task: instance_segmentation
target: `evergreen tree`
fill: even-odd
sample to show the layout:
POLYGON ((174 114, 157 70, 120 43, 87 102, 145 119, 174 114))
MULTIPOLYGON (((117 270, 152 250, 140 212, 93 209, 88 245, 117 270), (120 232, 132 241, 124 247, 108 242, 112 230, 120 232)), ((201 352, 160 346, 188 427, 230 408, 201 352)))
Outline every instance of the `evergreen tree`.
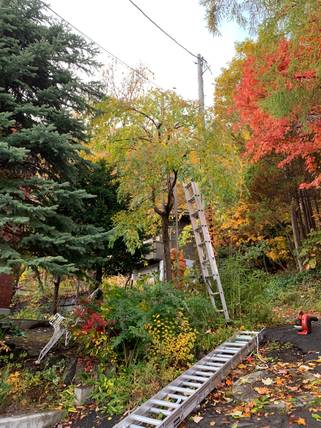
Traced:
MULTIPOLYGON (((77 185, 78 189, 83 189, 87 192, 96 196, 94 199, 86 199, 83 206, 80 210, 70 205, 66 206, 66 215, 69 214, 77 224, 90 224, 104 229, 112 234, 114 225, 113 218, 117 213, 128 208, 129 200, 125 198, 120 202, 117 195, 119 184, 117 177, 113 173, 113 167, 109 165, 105 159, 99 159, 91 169, 83 169, 77 185)), ((105 245, 104 248, 98 248, 94 249, 95 261, 90 268, 96 272, 95 279, 100 283, 104 275, 115 275, 119 273, 125 275, 130 273, 144 265, 144 256, 150 252, 149 246, 145 245, 131 253, 122 238, 117 238, 112 247, 105 245)))
POLYGON ((95 60, 96 50, 82 38, 72 33, 69 28, 47 16, 42 9, 42 4, 36 0, 3 0, 0 4, 0 261, 0 272, 11 272, 19 263, 36 268, 40 266, 51 272, 56 278, 57 292, 62 275, 69 275, 80 269, 89 269, 96 259, 92 249, 101 247, 107 238, 104 229, 77 223, 63 213, 67 204, 81 208, 84 200, 91 197, 83 189, 75 189, 80 167, 85 168, 91 163, 79 156, 89 139, 83 117, 91 112, 89 102, 100 100, 100 86, 94 82, 84 83, 78 76, 81 71, 90 75, 98 65, 95 60))

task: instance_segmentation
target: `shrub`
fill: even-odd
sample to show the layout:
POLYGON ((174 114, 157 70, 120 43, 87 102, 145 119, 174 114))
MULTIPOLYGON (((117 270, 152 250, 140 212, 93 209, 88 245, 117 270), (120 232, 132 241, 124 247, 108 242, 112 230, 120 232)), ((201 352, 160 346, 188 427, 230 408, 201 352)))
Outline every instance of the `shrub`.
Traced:
POLYGON ((116 355, 112 348, 111 337, 113 330, 114 321, 104 320, 101 314, 101 302, 97 301, 89 302, 85 300, 82 304, 75 308, 73 314, 71 315, 72 321, 71 325, 69 329, 77 344, 79 350, 92 357, 96 357, 101 362, 113 364, 116 359, 116 355))
POLYGON ((6 381, 8 377, 8 371, 4 373, 3 378, 4 379, 0 380, 0 408, 3 407, 5 399, 8 394, 11 390, 12 388, 12 384, 11 384, 6 381))
POLYGON ((139 281, 133 288, 129 290, 107 287, 105 290, 105 303, 102 304, 103 318, 114 321, 114 329, 117 334, 112 340, 112 345, 119 353, 122 358, 126 360, 130 359, 137 359, 138 355, 144 357, 152 338, 144 326, 152 323, 154 316, 159 315, 160 319, 165 322, 174 321, 175 317, 179 314, 183 304, 182 293, 175 289, 172 283, 158 283, 151 285, 139 281))
POLYGON ((196 333, 194 329, 190 327, 188 319, 183 316, 183 312, 179 312, 178 316, 172 321, 167 322, 160 319, 160 315, 153 315, 153 322, 145 326, 148 332, 152 337, 152 342, 150 350, 151 359, 158 367, 162 360, 168 365, 172 364, 176 367, 179 365, 189 364, 193 361, 194 357, 191 352, 194 346, 196 338, 196 333))

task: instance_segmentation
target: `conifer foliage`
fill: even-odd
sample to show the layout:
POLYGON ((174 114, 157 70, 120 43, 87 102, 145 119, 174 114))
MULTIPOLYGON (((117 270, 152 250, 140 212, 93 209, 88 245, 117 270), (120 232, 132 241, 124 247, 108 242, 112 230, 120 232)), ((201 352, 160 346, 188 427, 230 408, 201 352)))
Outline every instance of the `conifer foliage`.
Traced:
POLYGON ((90 197, 85 191, 74 187, 78 173, 78 165, 85 166, 87 162, 79 155, 87 142, 86 127, 82 117, 90 111, 89 102, 99 98, 99 86, 94 83, 83 83, 78 76, 80 71, 90 75, 96 66, 95 49, 82 38, 70 32, 67 27, 47 16, 40 2, 35 0, 2 0, 0 4, 0 261, 0 272, 10 272, 20 263, 30 266, 40 266, 46 268, 58 278, 65 274, 70 274, 80 268, 90 268, 92 248, 100 246, 105 236, 101 229, 88 225, 77 225, 70 217, 63 214, 65 207, 72 202, 73 206, 81 206, 83 199, 90 197))

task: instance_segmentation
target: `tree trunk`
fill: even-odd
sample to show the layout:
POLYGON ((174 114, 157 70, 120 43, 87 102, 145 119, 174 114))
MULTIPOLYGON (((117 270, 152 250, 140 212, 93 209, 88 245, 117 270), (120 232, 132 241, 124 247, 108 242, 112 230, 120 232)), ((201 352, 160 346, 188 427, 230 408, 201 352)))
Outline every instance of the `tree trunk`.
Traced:
POLYGON ((310 214, 309 213, 307 201, 305 195, 304 195, 302 199, 303 199, 303 212, 306 226, 307 232, 307 234, 310 233, 312 227, 310 214))
POLYGON ((165 271, 166 281, 171 281, 172 279, 171 259, 170 254, 170 248, 169 227, 169 217, 168 217, 165 212, 161 217, 162 231, 163 251, 164 257, 165 271))
POLYGON ((99 266, 96 271, 95 278, 98 283, 98 287, 101 284, 102 280, 103 273, 103 269, 102 266, 99 266))
POLYGON ((299 202, 300 214, 303 213, 300 215, 301 219, 302 226, 302 231, 304 231, 304 233, 303 233, 305 237, 304 239, 306 239, 308 232, 309 232, 308 227, 306 220, 306 216, 304 203, 301 190, 298 193, 299 198, 299 202), (302 216, 303 215, 303 219, 302 221, 302 216))
POLYGON ((316 226, 313 210, 311 203, 310 198, 311 197, 307 196, 307 203, 309 215, 311 224, 313 229, 316 230, 316 226))
POLYGON ((267 267, 266 260, 266 256, 264 252, 263 255, 263 260, 264 266, 266 273, 269 273, 267 267))
POLYGON ((274 217, 281 229, 284 233, 288 241, 290 251, 293 258, 295 260, 294 252, 295 248, 291 239, 285 228, 282 223, 278 220, 278 218, 274 216, 274 217))
POLYGON ((307 238, 306 233, 302 218, 300 204, 299 205, 299 209, 297 211, 297 216, 299 220, 301 235, 301 239, 303 240, 307 238))
POLYGON ((76 300, 78 306, 79 303, 79 292, 80 284, 80 280, 77 276, 77 281, 76 296, 76 300))
POLYGON ((317 220, 318 228, 321 229, 320 216, 319 209, 316 197, 314 197, 314 202, 317 215, 317 220))
MULTIPOLYGON (((167 282, 172 280, 172 271, 170 253, 170 248, 169 225, 169 220, 170 214, 174 206, 174 189, 176 185, 177 177, 177 172, 173 171, 174 175, 173 179, 168 173, 166 179, 166 186, 168 194, 167 198, 167 202, 164 201, 164 197, 162 197, 162 209, 159 209, 155 204, 154 208, 155 212, 161 217, 162 235, 163 248, 164 260, 164 269, 167 282)), ((155 201, 155 195, 154 197, 154 203, 155 201)))
POLYGON ((59 289, 59 288, 61 281, 62 278, 57 276, 56 281, 54 281, 54 291, 53 300, 52 315, 54 315, 57 313, 58 307, 59 289))
POLYGON ((297 222, 296 211, 295 207, 292 203, 291 208, 291 219, 293 234, 295 249, 295 259, 300 272, 304 269, 303 268, 298 252, 300 247, 300 242, 298 226, 297 222))

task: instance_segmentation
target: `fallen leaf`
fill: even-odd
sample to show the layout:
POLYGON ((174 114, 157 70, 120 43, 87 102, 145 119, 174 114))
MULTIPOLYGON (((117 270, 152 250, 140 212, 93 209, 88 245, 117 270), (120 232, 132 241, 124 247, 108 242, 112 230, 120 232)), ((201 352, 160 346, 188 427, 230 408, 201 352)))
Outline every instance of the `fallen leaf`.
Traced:
POLYGON ((281 374, 287 374, 287 370, 279 370, 278 373, 281 374))
POLYGON ((210 426, 213 426, 217 423, 213 421, 211 423, 210 421, 210 426))
POLYGON ((264 385, 270 385, 274 383, 274 381, 270 378, 266 378, 268 379, 263 379, 262 382, 264 385))
POLYGON ((238 410, 235 411, 228 414, 235 418, 239 418, 242 417, 242 411, 238 410))
POLYGON ((321 416, 317 414, 312 414, 312 418, 319 420, 321 419, 321 416))
POLYGON ((291 424, 297 423, 298 425, 307 426, 308 426, 303 418, 298 418, 300 419, 293 419, 288 422, 291 424))
POLYGON ((245 365, 241 363, 242 364, 240 364, 236 367, 241 368, 246 368, 246 365, 245 365))
POLYGON ((192 418, 195 423, 198 423, 204 418, 199 416, 196 416, 192 417, 192 418))
POLYGON ((239 421, 235 422, 231 427, 232 428, 237 428, 237 427, 239 423, 239 421))
POLYGON ((288 389, 292 391, 298 391, 299 389, 299 387, 291 387, 287 386, 288 389))
POLYGON ((260 387, 255 387, 254 390, 258 392, 258 393, 262 395, 267 395, 265 394, 269 393, 269 389, 265 387, 259 388, 260 387))
POLYGON ((298 369, 299 370, 308 370, 306 371, 311 370, 311 367, 309 367, 305 365, 301 365, 298 369))

